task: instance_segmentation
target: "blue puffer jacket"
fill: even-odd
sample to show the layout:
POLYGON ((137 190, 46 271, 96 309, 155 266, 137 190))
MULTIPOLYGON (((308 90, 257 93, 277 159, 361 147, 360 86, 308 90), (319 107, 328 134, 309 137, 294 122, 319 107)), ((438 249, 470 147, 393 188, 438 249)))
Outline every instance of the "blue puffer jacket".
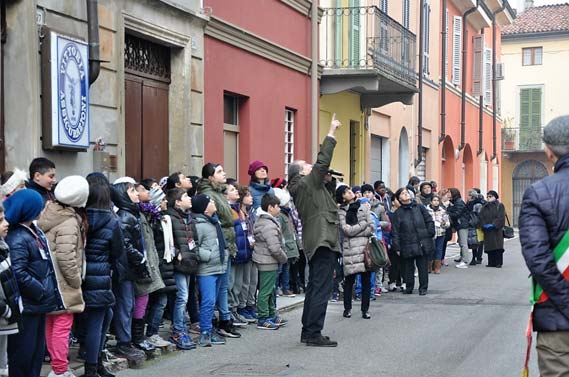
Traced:
POLYGON ((12 268, 15 275, 22 298, 24 307, 23 313, 32 314, 49 313, 54 311, 63 309, 62 300, 57 286, 57 282, 46 238, 41 231, 33 224, 29 227, 34 231, 38 238, 28 229, 19 224, 10 227, 10 230, 5 240, 10 248, 10 256, 12 264, 12 268), (40 253, 39 244, 42 245, 44 256, 40 253))
POLYGON ((254 211, 261 206, 261 200, 264 195, 268 193, 270 194, 274 194, 274 189, 270 186, 268 178, 264 184, 257 183, 251 181, 249 186, 251 194, 253 198, 253 203, 252 207, 254 211))
POLYGON ((549 297, 548 301, 535 305, 533 313, 533 326, 535 331, 569 331, 569 281, 565 280, 556 265, 552 251, 569 229, 569 191, 566 186, 569 181, 569 155, 565 155, 557 161, 554 169, 555 173, 531 185, 524 193, 519 219, 519 232, 523 256, 532 275, 542 287, 549 297))
POLYGON ((128 270, 128 264, 124 250, 122 235, 117 217, 109 210, 86 208, 89 225, 85 249, 86 267, 86 275, 82 287, 83 297, 87 308, 104 308, 112 306, 115 302, 115 297, 112 291, 112 284, 111 269, 117 282, 125 278, 128 270))
POLYGON ((252 259, 252 249, 248 238, 252 233, 252 223, 247 219, 243 219, 240 214, 240 207, 239 203, 230 205, 233 211, 234 223, 234 227, 236 235, 236 239, 237 253, 233 261, 234 264, 242 264, 246 263, 252 259))

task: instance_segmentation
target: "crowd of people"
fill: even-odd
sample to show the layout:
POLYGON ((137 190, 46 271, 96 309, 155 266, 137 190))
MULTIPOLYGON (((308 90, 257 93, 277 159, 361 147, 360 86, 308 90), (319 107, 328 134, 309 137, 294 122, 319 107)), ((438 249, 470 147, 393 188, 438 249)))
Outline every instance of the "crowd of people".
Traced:
POLYGON ((502 267, 504 210, 496 191, 489 191, 485 199, 477 189, 468 190, 465 203, 458 189, 438 190, 436 183, 411 177, 408 185, 392 193, 382 181, 350 187, 337 180, 329 166, 335 144, 334 133, 339 123, 333 125, 314 166, 302 161, 294 163, 289 170, 290 182, 283 178, 269 179, 269 167, 259 160, 249 163, 250 181, 241 184, 227 176, 220 164, 206 163, 199 177, 188 177, 179 171, 157 180, 152 177, 138 181, 124 176, 111 183, 102 173, 68 176, 56 182, 56 165, 45 157, 32 160, 28 175, 19 169, 2 174, 0 221, 0 373, 12 376, 39 376, 43 360, 49 358, 52 370, 49 376, 74 376, 68 367, 70 336, 79 342, 79 355, 85 362, 85 376, 114 376, 102 363, 102 354, 107 351, 107 333, 113 333, 117 344, 109 350, 130 361, 143 361, 148 352, 173 344, 181 351, 224 344, 227 338, 241 338, 239 328, 253 325, 262 330, 278 330, 288 323, 277 311, 277 297, 306 293, 301 341, 311 346, 334 346, 338 344, 321 334, 328 300, 344 299, 344 317, 351 318, 352 300, 361 300, 361 317, 370 319, 370 301, 388 290, 413 294, 417 270, 419 295, 427 295, 429 274, 441 274, 448 242, 456 231, 461 252, 455 266, 462 269, 482 263, 482 249, 488 254, 488 267, 502 267), (378 270, 371 270, 365 260, 371 237, 378 237, 389 254, 390 264, 378 270), (167 340, 158 333, 165 319, 171 323, 167 340))

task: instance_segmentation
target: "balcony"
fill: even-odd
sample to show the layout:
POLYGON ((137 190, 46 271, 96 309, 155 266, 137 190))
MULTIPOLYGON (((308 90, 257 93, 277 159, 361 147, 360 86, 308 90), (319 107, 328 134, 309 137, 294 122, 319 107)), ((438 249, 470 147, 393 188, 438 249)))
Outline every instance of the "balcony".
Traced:
POLYGON ((543 141, 542 143, 543 128, 502 128, 502 152, 536 152, 543 151, 543 141))
POLYGON ((325 8, 320 28, 320 64, 324 66, 321 82, 321 94, 332 94, 347 90, 351 90, 361 94, 361 103, 363 107, 378 107, 393 102, 402 102, 410 105, 416 92, 417 74, 415 69, 416 59, 416 36, 407 29, 374 6, 365 7, 337 8, 325 8))

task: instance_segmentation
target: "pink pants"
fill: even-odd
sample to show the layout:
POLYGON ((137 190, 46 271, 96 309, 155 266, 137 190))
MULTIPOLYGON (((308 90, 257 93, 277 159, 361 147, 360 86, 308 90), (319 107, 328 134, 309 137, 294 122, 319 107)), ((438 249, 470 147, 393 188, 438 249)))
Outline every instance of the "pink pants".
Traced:
POLYGON ((68 359, 67 359, 69 348, 69 336, 73 323, 73 314, 67 313, 51 315, 46 315, 46 340, 47 348, 51 357, 51 366, 55 374, 64 374, 68 369, 68 359))
POLYGON ((133 314, 133 318, 136 319, 143 319, 145 315, 149 299, 149 295, 147 294, 145 295, 139 296, 135 298, 135 302, 133 314))

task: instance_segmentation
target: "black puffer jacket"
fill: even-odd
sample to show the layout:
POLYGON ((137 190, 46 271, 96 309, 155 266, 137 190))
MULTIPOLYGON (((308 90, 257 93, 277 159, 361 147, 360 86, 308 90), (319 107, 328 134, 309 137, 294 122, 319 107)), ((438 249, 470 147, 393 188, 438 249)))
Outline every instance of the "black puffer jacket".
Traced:
POLYGON ((87 216, 89 224, 85 249, 86 267, 86 275, 82 287, 83 297, 87 308, 105 308, 114 305, 115 297, 112 291, 112 277, 118 282, 126 277, 128 269, 128 264, 124 250, 122 234, 117 217, 109 210, 86 208, 87 216))
POLYGON ((469 210, 467 206, 462 198, 459 198, 454 201, 453 205, 447 208, 447 212, 449 215, 452 223, 452 227, 457 230, 464 229, 468 229, 470 226, 470 219, 469 210))
POLYGON ((198 267, 197 248, 197 242, 193 241, 194 239, 193 229, 190 225, 190 219, 188 215, 177 209, 169 207, 166 213, 171 216, 174 241, 174 243, 177 253, 180 253, 182 257, 182 261, 178 261, 178 257, 174 259, 174 271, 185 274, 195 273, 198 267), (196 247, 192 250, 190 250, 189 245, 193 243, 196 247))
POLYGON ((113 202, 119 209, 117 213, 123 237, 123 242, 128 262, 129 269, 127 273, 127 279, 133 281, 146 281, 151 277, 145 261, 142 240, 141 226, 139 217, 140 215, 139 209, 136 204, 131 201, 126 192, 122 192, 114 187, 111 192, 113 202))
POLYGON ((522 252, 531 273, 549 297, 548 301, 535 305, 533 313, 533 325, 535 331, 569 331, 569 281, 565 280, 556 265, 553 254, 553 250, 569 229, 569 191, 567 187, 569 180, 569 155, 565 155, 557 161, 554 169, 555 173, 531 185, 524 193, 519 219, 519 230, 522 252))
POLYGON ((395 252, 400 252, 403 258, 410 258, 430 255, 434 250, 435 225, 432 217, 424 206, 413 201, 410 204, 402 205, 395 212, 396 216, 392 217, 392 250, 395 252))
POLYGON ((157 292, 160 293, 168 293, 176 291, 176 284, 174 276, 174 266, 173 261, 168 264, 164 258, 165 247, 164 240, 164 235, 162 225, 162 223, 157 221, 153 221, 150 223, 153 231, 155 244, 159 259, 159 263, 160 273, 163 281, 166 286, 157 292))

